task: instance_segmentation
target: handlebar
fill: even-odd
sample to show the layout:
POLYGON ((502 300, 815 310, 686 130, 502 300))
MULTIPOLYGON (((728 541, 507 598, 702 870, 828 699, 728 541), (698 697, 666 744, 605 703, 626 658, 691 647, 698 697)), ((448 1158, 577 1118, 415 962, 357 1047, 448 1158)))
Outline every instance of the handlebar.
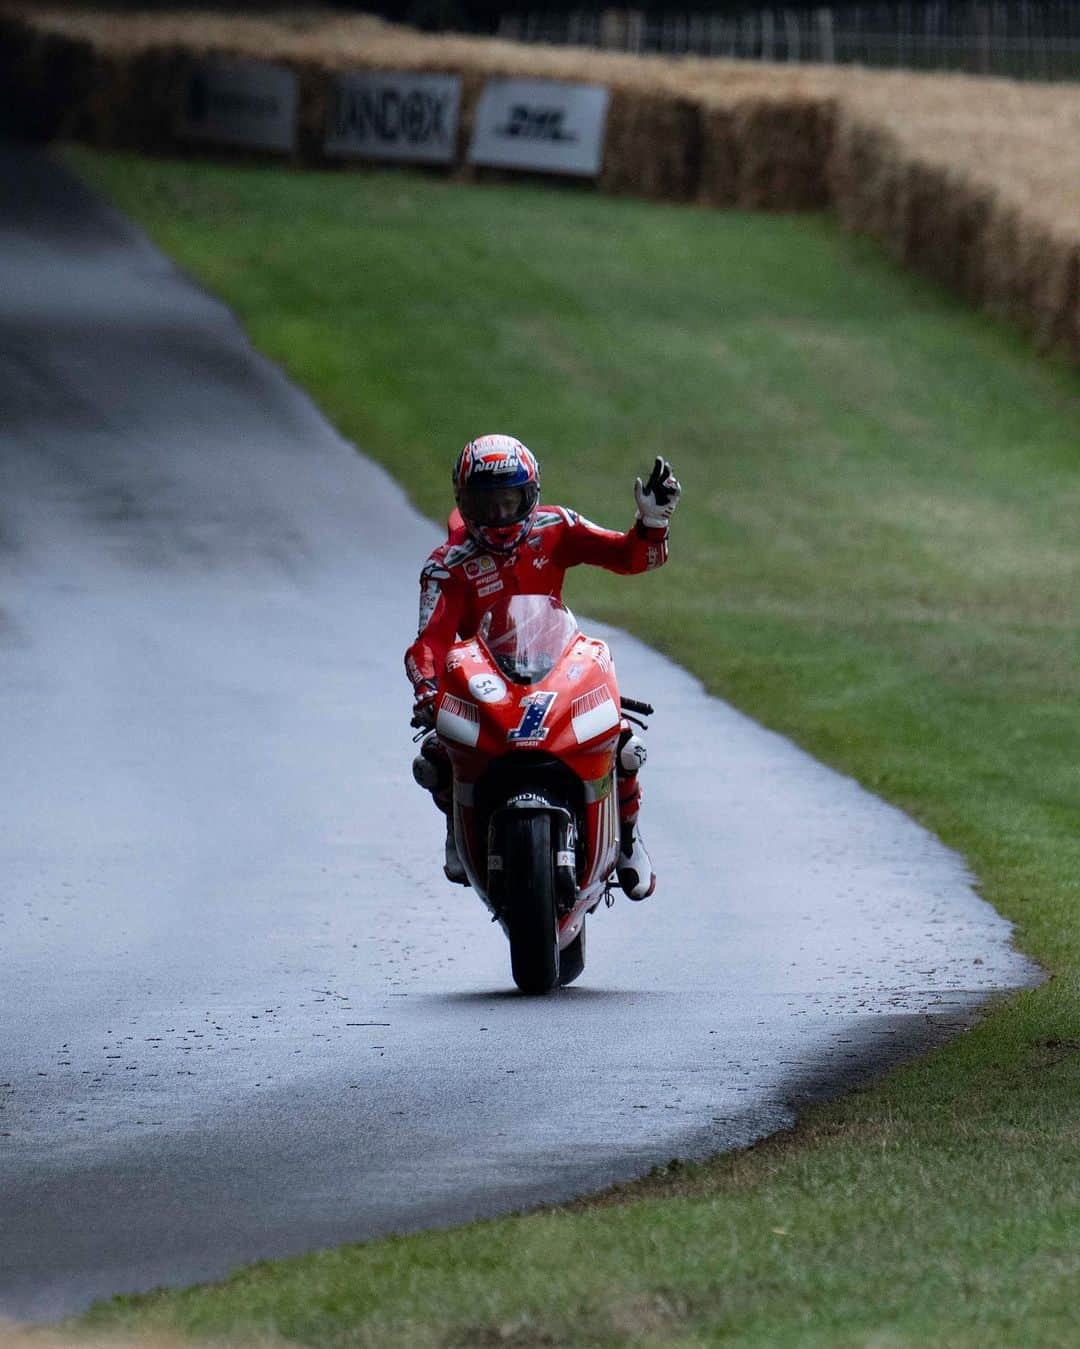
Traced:
POLYGON ((645 716, 650 716, 655 713, 655 709, 650 703, 620 696, 620 702, 623 710, 645 716))

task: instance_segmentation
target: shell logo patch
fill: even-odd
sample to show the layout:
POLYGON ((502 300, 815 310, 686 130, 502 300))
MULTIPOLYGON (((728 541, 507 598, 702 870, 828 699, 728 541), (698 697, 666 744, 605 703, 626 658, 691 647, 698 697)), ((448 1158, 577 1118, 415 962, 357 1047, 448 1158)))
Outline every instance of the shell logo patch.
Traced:
POLYGON ((489 555, 484 555, 468 560, 463 567, 468 580, 476 580, 497 571, 497 562, 489 555))

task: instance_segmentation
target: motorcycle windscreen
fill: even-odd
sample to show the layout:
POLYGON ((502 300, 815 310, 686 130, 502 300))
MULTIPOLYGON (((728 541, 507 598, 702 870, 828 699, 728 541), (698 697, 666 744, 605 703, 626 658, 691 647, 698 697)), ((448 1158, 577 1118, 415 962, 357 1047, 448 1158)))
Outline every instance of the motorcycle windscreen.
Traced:
POLYGON ((516 684, 532 684, 542 681, 553 669, 570 643, 580 632, 572 613, 557 599, 549 595, 516 595, 499 601, 482 616, 477 635, 502 673, 516 684))

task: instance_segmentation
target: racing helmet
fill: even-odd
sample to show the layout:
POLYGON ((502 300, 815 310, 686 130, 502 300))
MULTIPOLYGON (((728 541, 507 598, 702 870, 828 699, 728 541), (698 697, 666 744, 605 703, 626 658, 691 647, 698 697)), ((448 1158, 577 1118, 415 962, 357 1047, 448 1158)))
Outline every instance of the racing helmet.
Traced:
POLYGON ((470 441, 459 454, 453 472, 453 483, 455 500, 470 536, 481 546, 494 552, 509 553, 518 547, 529 533, 539 500, 540 476, 537 460, 524 444, 509 435, 489 434, 470 441))

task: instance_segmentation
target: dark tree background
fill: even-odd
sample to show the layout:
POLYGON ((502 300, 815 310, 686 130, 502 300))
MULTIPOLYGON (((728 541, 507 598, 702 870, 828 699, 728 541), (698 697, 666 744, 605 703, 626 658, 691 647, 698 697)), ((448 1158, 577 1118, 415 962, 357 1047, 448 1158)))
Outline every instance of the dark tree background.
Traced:
MULTIPOLYGON (((609 9, 633 9, 650 13, 738 13, 757 9, 752 0, 621 0, 602 3, 597 0, 567 0, 563 3, 523 0, 518 4, 496 3, 492 0, 386 0, 361 4, 337 0, 336 8, 373 12, 392 20, 427 28, 450 28, 481 32, 494 32, 503 14, 518 12, 599 12, 609 9)), ((823 0, 783 0, 783 9, 811 9, 819 7, 823 0)))
MULTIPOLYGON (((837 11, 855 7, 854 0, 734 0, 561 0, 505 0, 500 4, 492 0, 312 0, 338 10, 374 13, 393 21, 431 29, 453 29, 482 33, 495 31, 503 14, 540 13, 600 12, 610 9, 632 9, 651 14, 745 14, 759 9, 814 10, 824 4, 837 11)), ((261 10, 295 11, 296 5, 283 0, 200 0, 68 0, 71 5, 133 10, 200 9, 230 13, 261 10)), ((931 5, 939 15, 971 10, 973 0, 937 0, 931 5)), ((933 0, 911 0, 911 7, 918 12, 933 0)), ((866 13, 874 9, 873 0, 858 7, 866 13)))

